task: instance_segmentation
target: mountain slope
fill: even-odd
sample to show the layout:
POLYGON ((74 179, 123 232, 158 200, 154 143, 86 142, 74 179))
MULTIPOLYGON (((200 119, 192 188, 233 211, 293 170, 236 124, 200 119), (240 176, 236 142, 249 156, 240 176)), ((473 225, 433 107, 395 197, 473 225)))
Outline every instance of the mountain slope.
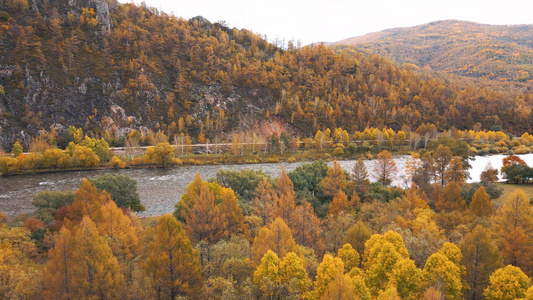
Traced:
POLYGON ((487 25, 461 21, 449 20, 433 22, 428 24, 406 28, 397 28, 369 34, 332 43, 332 45, 354 45, 358 48, 387 57, 401 63, 407 63, 464 76, 502 81, 512 81, 529 82, 533 81, 533 25, 500 26, 496 25, 487 25))
POLYGON ((310 136, 320 129, 339 127, 351 131, 369 126, 414 129, 425 123, 433 123, 439 128, 472 128, 478 121, 484 129, 497 125, 509 131, 519 133, 532 128, 531 107, 533 98, 529 93, 496 91, 447 79, 443 79, 398 67, 382 57, 367 56, 349 49, 338 53, 322 45, 297 48, 280 49, 247 30, 231 29, 198 17, 187 21, 146 7, 101 0, 53 0, 45 1, 7 0, 0 4, 0 144, 8 150, 17 138, 24 142, 44 131, 56 131, 61 135, 70 124, 79 127, 95 136, 102 136, 106 129, 113 137, 112 144, 121 145, 124 135, 136 129, 145 134, 148 130, 161 131, 170 136, 183 133, 196 137, 201 133, 211 140, 225 138, 235 131, 250 130, 268 118, 279 120, 303 135, 310 136))

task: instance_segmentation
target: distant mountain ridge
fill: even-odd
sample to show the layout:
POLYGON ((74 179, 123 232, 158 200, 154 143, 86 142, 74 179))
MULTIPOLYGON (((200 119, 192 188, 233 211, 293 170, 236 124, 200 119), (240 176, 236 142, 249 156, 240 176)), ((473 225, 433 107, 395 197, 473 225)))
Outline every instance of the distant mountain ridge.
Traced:
POLYGON ((490 25, 454 20, 445 20, 412 27, 391 29, 330 43, 329 45, 352 45, 359 49, 384 56, 400 63, 408 63, 423 67, 428 67, 434 70, 452 73, 457 75, 503 81, 533 82, 533 25, 490 25))

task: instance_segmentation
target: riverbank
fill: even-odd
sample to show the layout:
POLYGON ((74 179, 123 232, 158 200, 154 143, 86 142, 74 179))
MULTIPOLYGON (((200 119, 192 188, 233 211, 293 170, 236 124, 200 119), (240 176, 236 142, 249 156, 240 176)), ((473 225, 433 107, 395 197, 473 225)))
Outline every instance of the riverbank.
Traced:
MULTIPOLYGON (((377 152, 371 152, 351 154, 333 155, 331 151, 302 150, 287 152, 285 154, 249 155, 217 154, 210 154, 206 153, 198 154, 189 154, 185 156, 176 157, 171 163, 163 168, 173 168, 185 166, 196 166, 237 165, 277 163, 311 162, 317 160, 333 161, 334 160, 353 160, 361 157, 364 159, 373 159, 377 152)), ((138 159, 143 157, 137 156, 132 158, 122 155, 118 157, 126 164, 121 169, 108 163, 98 165, 90 167, 74 167, 60 168, 22 169, 18 171, 6 173, 0 172, 0 176, 14 176, 44 174, 58 173, 79 172, 101 170, 126 169, 143 169, 162 168, 154 164, 150 164, 138 159)), ((409 150, 393 152, 393 155, 410 155, 409 150)))
MULTIPOLYGON (((209 165, 200 165, 182 166, 170 168, 135 168, 114 170, 110 169, 88 170, 69 172, 62 172, 16 176, 0 177, 0 211, 12 216, 35 210, 35 208, 31 203, 34 194, 44 191, 60 191, 77 189, 82 179, 101 176, 108 173, 127 175, 136 180, 141 201, 147 210, 139 215, 140 217, 155 216, 173 212, 174 206, 179 200, 186 187, 193 179, 197 171, 205 179, 214 178, 219 169, 241 171, 246 169, 259 170, 272 177, 278 177, 282 164, 289 173, 305 163, 304 161, 291 162, 244 164, 209 165)), ((503 155, 495 155, 493 156, 479 156, 469 162, 472 166, 469 170, 471 178, 468 182, 479 181, 480 174, 489 162, 496 169, 501 169, 503 155)), ((398 167, 397 179, 391 184, 407 188, 408 184, 405 179, 406 161, 411 157, 407 155, 395 155, 393 159, 398 167)), ((355 160, 339 160, 341 167, 348 172, 352 170, 355 160)), ((533 154, 519 155, 529 165, 533 165, 533 154)), ((375 160, 364 160, 365 166, 370 173, 374 168, 375 160)), ((332 161, 327 164, 332 165, 332 161)))
MULTIPOLYGON (((16 176, 0 177, 0 211, 12 216, 22 213, 34 211, 35 207, 31 203, 34 194, 44 191, 60 191, 77 189, 82 179, 96 177, 109 173, 128 176, 136 180, 141 203, 146 207, 146 211, 138 215, 144 217, 165 214, 174 210, 174 205, 178 202, 186 187, 193 179, 197 171, 205 179, 214 178, 220 169, 228 170, 241 171, 246 169, 259 170, 272 177, 277 177, 283 164, 288 173, 307 162, 302 161, 292 162, 241 164, 209 165, 200 165, 182 166, 170 168, 135 168, 114 170, 110 169, 88 170, 73 172, 64 172, 33 174, 29 174, 22 176, 16 176)), ((394 159, 401 173, 399 177, 404 177, 405 162, 408 156, 396 156, 394 159)), ((349 172, 353 168, 354 160, 341 160, 340 165, 349 172)), ((374 160, 365 160, 365 164, 368 170, 373 170, 374 160)), ((401 185, 403 184, 399 181, 394 184, 401 185)))

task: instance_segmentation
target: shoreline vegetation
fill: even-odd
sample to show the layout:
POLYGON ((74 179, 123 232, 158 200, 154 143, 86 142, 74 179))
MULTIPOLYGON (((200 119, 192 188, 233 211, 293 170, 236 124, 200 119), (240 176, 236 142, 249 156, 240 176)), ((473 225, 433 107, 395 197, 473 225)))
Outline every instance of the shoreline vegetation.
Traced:
POLYGON ((15 175, 107 169, 169 167, 179 166, 270 163, 323 160, 346 160, 362 158, 371 159, 381 151, 386 150, 396 155, 408 155, 415 152, 421 155, 425 152, 435 150, 440 144, 449 147, 455 155, 470 156, 493 154, 522 154, 531 153, 533 149, 533 137, 528 132, 519 137, 499 131, 450 130, 438 133, 434 125, 428 125, 413 132, 396 131, 389 129, 370 128, 350 134, 341 128, 318 130, 313 138, 300 138, 283 132, 265 137, 258 136, 254 133, 235 133, 223 143, 211 143, 201 135, 193 141, 191 137, 183 134, 174 136, 172 140, 162 132, 141 135, 136 129, 123 137, 113 137, 106 132, 102 137, 92 137, 83 134, 82 130, 71 126, 62 137, 49 133, 34 138, 25 148, 18 142, 14 144, 10 154, 0 153, 0 175, 15 175))

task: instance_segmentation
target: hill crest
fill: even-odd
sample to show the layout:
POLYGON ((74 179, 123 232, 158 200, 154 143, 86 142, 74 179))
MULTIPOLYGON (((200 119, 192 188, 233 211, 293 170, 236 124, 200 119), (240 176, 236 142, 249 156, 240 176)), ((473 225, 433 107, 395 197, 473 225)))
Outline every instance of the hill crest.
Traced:
POLYGON ((501 81, 533 82, 533 25, 490 25, 458 20, 443 20, 416 26, 390 29, 361 36, 351 38, 328 44, 332 46, 339 45, 350 45, 364 51, 384 56, 400 63, 409 63, 439 71, 443 71, 457 75, 501 81))

